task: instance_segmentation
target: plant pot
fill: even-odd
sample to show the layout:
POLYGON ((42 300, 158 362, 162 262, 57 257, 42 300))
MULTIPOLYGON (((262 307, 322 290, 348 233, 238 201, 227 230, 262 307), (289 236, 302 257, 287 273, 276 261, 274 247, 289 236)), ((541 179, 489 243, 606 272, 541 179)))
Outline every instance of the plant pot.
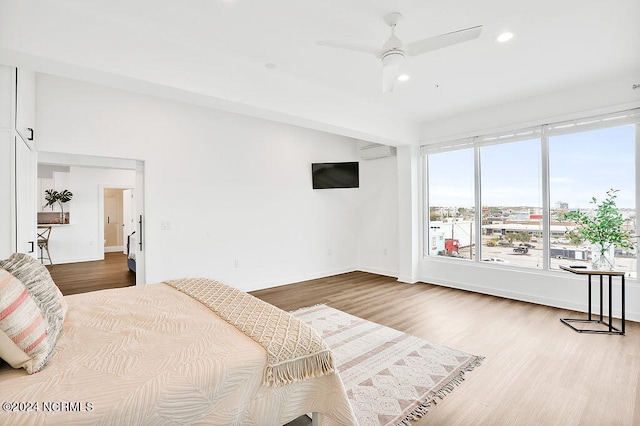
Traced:
POLYGON ((603 246, 599 244, 593 244, 591 247, 591 263, 594 270, 615 270, 615 247, 613 243, 607 246, 603 246))

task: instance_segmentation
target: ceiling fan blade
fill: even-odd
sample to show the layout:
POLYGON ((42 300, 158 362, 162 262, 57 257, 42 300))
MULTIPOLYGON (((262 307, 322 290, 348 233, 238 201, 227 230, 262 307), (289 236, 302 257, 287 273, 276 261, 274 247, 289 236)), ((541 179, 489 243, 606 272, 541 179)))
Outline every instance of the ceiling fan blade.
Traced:
POLYGON ((472 27, 432 37, 407 44, 405 47, 407 54, 414 56, 466 41, 478 38, 480 36, 482 29, 482 25, 472 27))
POLYGON ((382 85, 383 93, 389 93, 393 91, 393 88, 399 72, 400 65, 392 65, 388 66, 383 66, 383 74, 382 85))
POLYGON ((316 44, 320 46, 324 46, 328 47, 344 49, 357 52, 375 55, 376 57, 380 57, 382 53, 382 50, 378 48, 368 46, 352 44, 339 42, 329 41, 317 41, 316 44))

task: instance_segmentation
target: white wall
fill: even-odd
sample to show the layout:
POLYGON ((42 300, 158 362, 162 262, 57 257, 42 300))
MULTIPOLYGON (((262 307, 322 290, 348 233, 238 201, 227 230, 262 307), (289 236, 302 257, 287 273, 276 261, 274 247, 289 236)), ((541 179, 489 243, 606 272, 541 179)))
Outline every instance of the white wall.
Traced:
POLYGON ((39 74, 37 80, 38 149, 44 151, 137 159, 145 161, 145 186, 147 282, 190 276, 205 276, 219 279, 247 290, 349 271, 356 268, 359 226, 358 189, 312 191, 310 163, 329 161, 354 161, 358 159, 356 142, 349 138, 176 102, 163 100, 47 75, 39 74), (170 222, 170 230, 160 230, 162 221, 170 222))
MULTIPOLYGON (((587 291, 587 278, 562 271, 541 271, 504 267, 494 267, 458 259, 447 259, 430 257, 422 260, 420 266, 420 276, 422 281, 488 294, 519 300, 585 312, 588 304, 587 291)), ((640 322, 640 287, 636 280, 626 279, 626 318, 640 322)), ((619 317, 621 313, 621 293, 620 278, 616 277, 613 281, 613 291, 612 308, 614 315, 619 317)), ((593 281, 593 312, 598 312, 597 277, 593 281)), ((607 282, 605 278, 604 307, 608 306, 607 282)), ((605 314, 609 311, 605 307, 605 314)))
MULTIPOLYGON (((187 276, 206 276, 220 279, 244 290, 249 290, 359 269, 391 275, 405 275, 408 281, 418 280, 556 306, 583 310, 586 303, 585 280, 563 272, 543 272, 496 268, 448 259, 425 259, 420 256, 420 173, 416 173, 417 149, 400 150, 397 158, 363 162, 360 190, 312 191, 310 179, 310 162, 358 160, 356 142, 348 138, 186 104, 162 100, 47 75, 38 75, 37 114, 40 150, 58 152, 139 159, 145 161, 145 183, 147 282, 187 276), (160 230, 162 220, 171 223, 171 229, 160 230)), ((627 318, 640 320, 640 289, 636 282, 628 283, 627 318)), ((438 136, 454 135, 441 126, 438 136)), ((499 116, 490 121, 498 126, 499 116)), ((614 311, 619 313, 619 305, 614 302, 614 311)))
MULTIPOLYGON (((189 276, 205 276, 220 279, 245 291, 358 269, 439 284, 512 298, 580 310, 586 305, 585 280, 563 272, 543 272, 491 267, 465 262, 421 257, 420 201, 417 149, 400 150, 398 157, 361 163, 361 189, 312 191, 310 179, 310 162, 358 160, 356 142, 348 138, 191 105, 173 102, 47 75, 37 75, 37 113, 39 150, 145 160, 147 282, 189 276), (159 229, 162 221, 170 222, 170 230, 159 229)), ((636 282, 627 283, 627 318, 640 320, 640 288, 636 282)), ((434 130, 433 137, 454 137, 456 127, 449 124, 466 122, 463 115, 434 130)), ((499 107, 488 122, 499 128, 499 107)), ((614 302, 618 300, 619 284, 615 284, 614 302)), ((473 131, 479 127, 468 126, 457 131, 473 131)), ((502 124, 514 125, 513 117, 502 124)), ((619 313, 619 304, 614 303, 614 312, 619 313)))
POLYGON ((397 157, 393 156, 374 160, 360 161, 360 186, 358 194, 360 200, 359 207, 359 220, 358 269, 364 271, 397 277, 399 272, 398 217, 398 176, 397 157))
POLYGON ((135 171, 80 167, 72 166, 66 174, 64 188, 55 189, 69 189, 74 195, 71 201, 65 204, 65 211, 70 212, 70 225, 54 226, 50 235, 49 250, 54 264, 98 260, 104 259, 103 224, 103 205, 100 198, 104 187, 135 187, 135 171))

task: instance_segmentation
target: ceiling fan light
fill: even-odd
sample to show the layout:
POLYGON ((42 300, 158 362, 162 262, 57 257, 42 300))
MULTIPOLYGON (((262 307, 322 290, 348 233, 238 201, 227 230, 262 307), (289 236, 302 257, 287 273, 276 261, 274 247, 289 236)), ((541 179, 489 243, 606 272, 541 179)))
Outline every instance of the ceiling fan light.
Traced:
POLYGON ((509 32, 504 32, 502 33, 496 37, 496 41, 497 41, 500 43, 504 43, 512 39, 514 35, 513 33, 509 32))
POLYGON ((407 74, 401 74, 397 76, 397 81, 402 82, 404 82, 410 79, 410 76, 407 74))
POLYGON ((394 66, 399 65, 403 62, 405 57, 405 53, 401 50, 392 50, 384 53, 381 58, 384 66, 394 66))

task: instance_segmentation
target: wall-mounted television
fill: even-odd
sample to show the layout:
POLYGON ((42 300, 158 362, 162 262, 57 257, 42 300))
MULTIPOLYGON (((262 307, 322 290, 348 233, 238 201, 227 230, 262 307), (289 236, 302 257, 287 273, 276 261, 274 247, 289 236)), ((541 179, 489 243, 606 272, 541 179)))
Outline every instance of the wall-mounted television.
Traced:
POLYGON ((337 163, 312 163, 312 175, 313 189, 346 188, 359 188, 359 162, 339 162, 337 163))

